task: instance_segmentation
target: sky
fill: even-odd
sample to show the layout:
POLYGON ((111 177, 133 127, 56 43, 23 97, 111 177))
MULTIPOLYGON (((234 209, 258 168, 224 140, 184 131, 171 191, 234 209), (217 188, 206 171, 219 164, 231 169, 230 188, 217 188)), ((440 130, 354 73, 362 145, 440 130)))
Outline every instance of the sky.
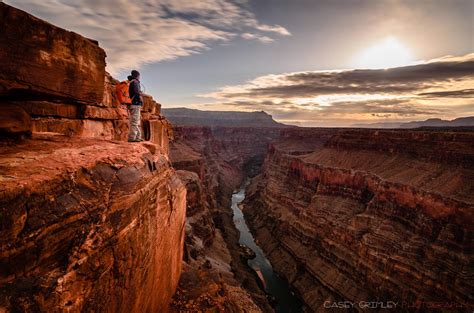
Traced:
POLYGON ((304 126, 349 126, 357 123, 398 122, 436 118, 448 119, 474 115, 474 0, 201 0, 197 1, 183 0, 6 0, 5 2, 57 25, 97 40, 107 53, 107 70, 119 79, 124 80, 132 68, 140 70, 144 89, 165 107, 185 107, 207 110, 266 111, 279 121, 304 126))

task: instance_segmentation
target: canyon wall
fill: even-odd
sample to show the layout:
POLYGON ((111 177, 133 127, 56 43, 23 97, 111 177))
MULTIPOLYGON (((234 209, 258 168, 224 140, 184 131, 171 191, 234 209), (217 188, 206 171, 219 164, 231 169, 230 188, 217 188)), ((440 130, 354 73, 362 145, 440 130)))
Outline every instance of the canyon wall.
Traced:
POLYGON ((423 130, 399 131, 326 129, 292 129, 283 131, 280 139, 272 143, 261 172, 249 185, 244 203, 244 213, 253 232, 277 272, 286 278, 304 301, 308 312, 324 310, 341 300, 355 303, 354 309, 359 311, 370 310, 359 301, 395 302, 398 310, 467 310, 473 307, 472 248, 474 213, 474 131, 423 130))
POLYGON ((209 303, 223 312, 247 312, 272 311, 265 294, 257 283, 258 279, 246 264, 246 260, 242 258, 244 250, 238 244, 239 234, 232 221, 231 196, 235 189, 239 188, 246 176, 257 172, 266 152, 269 142, 279 136, 279 128, 220 127, 212 128, 200 126, 176 126, 174 130, 174 139, 170 148, 170 157, 180 176, 187 186, 187 228, 185 250, 185 263, 179 289, 173 304, 176 311, 191 309, 209 310, 209 303))
POLYGON ((142 117, 143 130, 147 141, 143 143, 127 143, 128 123, 126 109, 119 104, 114 94, 116 80, 105 72, 105 53, 96 42, 52 25, 0 2, 0 61, 3 67, 0 76, 0 312, 165 312, 177 286, 181 271, 185 228, 186 190, 168 159, 168 142, 172 134, 170 124, 160 113, 160 105, 149 96, 145 96, 142 117))
POLYGON ((232 192, 239 187, 243 180, 250 173, 256 173, 264 158, 267 151, 268 145, 271 141, 279 137, 281 128, 224 127, 218 127, 212 128, 204 126, 174 126, 174 139, 170 152, 170 158, 176 168, 197 173, 205 187, 210 198, 208 200, 213 208, 229 206, 232 192))

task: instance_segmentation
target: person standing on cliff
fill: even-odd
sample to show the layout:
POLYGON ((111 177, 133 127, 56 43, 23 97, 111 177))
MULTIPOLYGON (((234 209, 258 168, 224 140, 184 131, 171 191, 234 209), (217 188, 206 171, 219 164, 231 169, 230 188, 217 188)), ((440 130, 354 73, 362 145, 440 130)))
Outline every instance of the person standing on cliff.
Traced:
POLYGON ((140 74, 137 70, 132 70, 130 76, 127 77, 130 82, 129 87, 129 95, 131 100, 131 104, 128 108, 129 113, 130 125, 128 139, 129 142, 139 142, 143 141, 141 134, 140 126, 141 116, 141 108, 143 104, 143 101, 141 93, 140 78, 140 74))

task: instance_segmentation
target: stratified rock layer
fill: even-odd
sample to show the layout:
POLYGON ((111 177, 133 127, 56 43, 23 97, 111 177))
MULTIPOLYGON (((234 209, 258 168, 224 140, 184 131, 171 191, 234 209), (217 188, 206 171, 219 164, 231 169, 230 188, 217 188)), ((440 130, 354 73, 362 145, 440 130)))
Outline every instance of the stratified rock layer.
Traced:
POLYGON ((250 225, 276 271, 282 274, 298 291, 309 311, 323 310, 336 301, 349 301, 356 303, 355 309, 364 310, 356 305, 361 301, 396 301, 400 310, 418 308, 468 309, 473 306, 472 256, 474 211, 474 132, 337 130, 325 129, 284 130, 280 140, 272 144, 260 175, 254 179, 247 191, 244 212, 250 225))
POLYGON ((105 71, 105 52, 94 42, 75 33, 66 31, 32 16, 27 13, 0 2, 0 27, 1 31, 0 42, 0 61, 2 68, 0 75, 0 96, 44 99, 59 98, 87 103, 99 103, 102 99, 104 87, 103 82, 105 71))
POLYGON ((0 61, 2 65, 0 76, 0 312, 163 312, 167 309, 181 274, 185 226, 186 190, 168 161, 168 141, 172 135, 170 123, 160 114, 160 105, 149 96, 145 96, 142 111, 143 143, 126 143, 128 128, 127 110, 116 99, 114 90, 117 81, 105 72, 105 53, 96 42, 54 26, 0 2, 0 61))
POLYGON ((189 310, 193 311, 202 310, 206 312, 247 312, 272 311, 264 293, 257 283, 258 278, 242 259, 242 252, 238 244, 239 234, 232 221, 231 197, 234 190, 240 186, 245 176, 256 171, 263 160, 269 141, 278 137, 280 129, 272 128, 219 127, 213 128, 198 126, 179 126, 174 128, 174 138, 170 150, 170 158, 187 188, 187 225, 185 259, 184 269, 179 288, 172 306, 176 311, 189 310), (204 303, 213 303, 210 306, 204 303))
POLYGON ((166 155, 151 152, 144 146, 83 139, 65 141, 63 137, 46 137, 40 136, 18 145, 1 147, 2 188, 0 198, 1 218, 0 285, 0 305, 10 310, 26 312, 96 311, 105 312, 160 312, 166 309, 169 300, 174 291, 180 275, 184 234, 185 202, 185 189, 168 162, 166 155))
POLYGON ((232 256, 224 240, 222 231, 216 227, 213 218, 213 212, 206 198, 210 196, 196 173, 180 170, 176 172, 185 184, 187 191, 187 206, 185 250, 183 269, 178 289, 170 308, 172 312, 255 312, 260 312, 259 308, 253 301, 251 296, 240 284, 234 276, 232 269, 232 256))
MULTIPOLYGON (((0 75, 0 106, 2 113, 0 120, 0 135, 17 137, 35 132, 52 132, 72 137, 92 137, 101 139, 126 141, 128 133, 128 120, 126 108, 118 102, 115 92, 115 87, 118 81, 105 72, 105 51, 99 47, 97 42, 57 27, 1 2, 0 4, 0 61, 2 68, 0 75)), ((142 125, 144 138, 159 145, 167 152, 168 146, 168 138, 171 134, 169 122, 161 115, 161 105, 148 95, 144 95, 144 104, 142 108, 142 125)))

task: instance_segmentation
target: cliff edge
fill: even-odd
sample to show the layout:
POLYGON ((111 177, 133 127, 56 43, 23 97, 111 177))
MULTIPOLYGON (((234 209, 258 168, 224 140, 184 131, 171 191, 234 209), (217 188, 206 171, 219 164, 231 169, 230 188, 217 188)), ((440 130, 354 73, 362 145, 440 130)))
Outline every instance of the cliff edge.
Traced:
POLYGON ((116 81, 105 72, 105 53, 96 42, 50 24, 0 2, 0 60, 2 67, 0 80, 0 312, 159 312, 166 311, 181 274, 186 208, 186 190, 168 159, 168 142, 172 134, 170 124, 160 113, 160 105, 147 95, 142 110, 142 122, 146 143, 125 143, 128 130, 126 110, 120 106, 113 92, 116 81))

